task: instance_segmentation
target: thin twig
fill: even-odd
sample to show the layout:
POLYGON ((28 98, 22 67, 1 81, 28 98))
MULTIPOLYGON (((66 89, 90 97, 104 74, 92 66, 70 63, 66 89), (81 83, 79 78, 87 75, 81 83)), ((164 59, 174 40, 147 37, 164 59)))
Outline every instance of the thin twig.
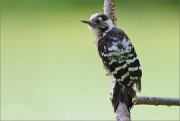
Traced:
POLYGON ((154 97, 144 96, 140 96, 137 98, 137 102, 136 105, 157 105, 155 106, 160 105, 175 106, 180 106, 180 99, 179 98, 175 98, 163 97, 154 97))
POLYGON ((115 0, 104 0, 104 5, 103 10, 104 8, 104 13, 108 15, 112 20, 115 26, 116 26, 117 19, 115 13, 115 0))

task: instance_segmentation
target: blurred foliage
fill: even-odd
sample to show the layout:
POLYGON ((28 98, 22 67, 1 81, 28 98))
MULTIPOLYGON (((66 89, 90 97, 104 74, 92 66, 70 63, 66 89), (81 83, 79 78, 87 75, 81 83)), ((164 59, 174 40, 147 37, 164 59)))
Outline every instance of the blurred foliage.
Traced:
MULTIPOLYGON (((83 120, 115 120, 113 110, 109 98, 109 81, 105 74, 100 60, 93 44, 93 37, 88 28, 81 23, 80 20, 89 18, 92 13, 102 11, 103 0, 1 0, 1 118, 4 120, 83 120)), ((142 91, 140 95, 158 96, 179 97, 179 0, 170 0, 117 0, 116 8, 116 12, 118 20, 118 26, 124 30, 130 37, 135 47, 141 62, 143 72, 142 85, 142 91)), ((137 120, 179 120, 179 107, 153 106, 144 106, 135 106, 132 110, 132 119, 137 120)))

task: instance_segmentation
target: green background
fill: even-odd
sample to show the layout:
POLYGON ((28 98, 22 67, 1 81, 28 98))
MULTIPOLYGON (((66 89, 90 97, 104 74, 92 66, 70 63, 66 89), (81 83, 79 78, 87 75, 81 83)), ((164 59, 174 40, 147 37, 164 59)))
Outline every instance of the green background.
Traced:
MULTIPOLYGON (((4 120, 78 120, 114 120, 115 116, 109 98, 109 81, 106 75, 93 43, 93 36, 85 25, 80 22, 80 20, 89 18, 90 14, 102 11, 103 0, 1 0, 1 119, 4 120)), ((135 47, 141 62, 143 72, 142 83, 142 91, 139 95, 174 97, 179 97, 179 5, 179 1, 170 0, 166 1, 161 0, 157 1, 149 0, 117 0, 116 9, 116 13, 118 21, 118 27, 122 28, 127 33, 135 47)), ((179 107, 137 105, 132 109, 131 114, 133 120, 179 120, 179 107)))

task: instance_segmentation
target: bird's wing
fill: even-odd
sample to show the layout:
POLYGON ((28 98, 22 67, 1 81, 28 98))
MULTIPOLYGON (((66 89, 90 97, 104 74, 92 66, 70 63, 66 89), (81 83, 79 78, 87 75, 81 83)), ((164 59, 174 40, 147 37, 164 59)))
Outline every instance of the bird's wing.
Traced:
POLYGON ((127 55, 127 59, 126 61, 128 65, 128 69, 130 77, 131 82, 128 84, 135 87, 132 87, 137 91, 139 91, 140 93, 141 89, 141 79, 142 73, 140 63, 138 58, 137 57, 134 47, 132 46, 131 52, 127 55))
POLYGON ((109 41, 109 44, 106 45, 109 46, 107 50, 108 50, 109 56, 113 55, 110 59, 109 65, 109 69, 111 70, 115 77, 115 78, 120 80, 126 86, 131 87, 135 86, 136 87, 135 90, 140 91, 141 89, 141 80, 142 72, 140 67, 140 63, 133 45, 128 37, 125 33, 125 32, 117 28, 113 30, 110 32, 107 40, 109 41), (118 59, 118 60, 116 59, 117 57, 118 59))
POLYGON ((118 105, 119 105, 119 101, 124 102, 125 102, 128 107, 131 108, 131 107, 134 103, 133 99, 136 99, 136 90, 141 90, 141 81, 140 83, 141 73, 139 61, 135 52, 134 48, 126 34, 121 30, 116 28, 112 30, 103 38, 101 38, 98 44, 98 48, 99 54, 102 59, 104 65, 109 71, 111 75, 113 75, 116 80, 114 85, 113 83, 112 87, 113 89, 112 100, 111 100, 115 110, 116 110, 118 105), (133 89, 135 83, 137 89, 133 89))

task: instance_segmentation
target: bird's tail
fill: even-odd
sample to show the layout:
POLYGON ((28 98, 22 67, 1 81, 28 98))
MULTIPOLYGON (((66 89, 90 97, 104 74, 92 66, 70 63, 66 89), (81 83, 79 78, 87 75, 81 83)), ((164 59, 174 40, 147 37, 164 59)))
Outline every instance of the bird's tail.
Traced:
POLYGON ((135 103, 136 101, 136 96, 137 98, 135 90, 131 87, 126 87, 122 85, 117 82, 116 81, 113 91, 113 93, 111 101, 114 108, 114 111, 115 113, 120 103, 122 105, 123 103, 128 110, 129 113, 130 111, 130 110, 135 103))

